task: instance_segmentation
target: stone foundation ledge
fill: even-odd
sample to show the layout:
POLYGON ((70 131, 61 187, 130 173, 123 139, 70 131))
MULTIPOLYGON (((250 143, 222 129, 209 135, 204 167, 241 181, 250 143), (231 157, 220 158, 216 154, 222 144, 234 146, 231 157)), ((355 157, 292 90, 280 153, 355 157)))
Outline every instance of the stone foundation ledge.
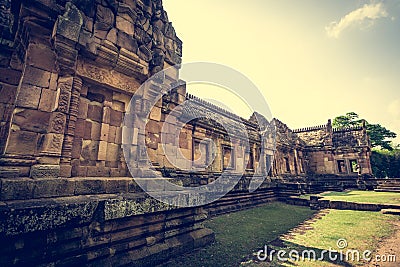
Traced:
MULTIPOLYGON (((75 227, 78 225, 88 224, 95 220, 99 222, 104 222, 136 216, 184 209, 169 205, 159 201, 151 197, 145 193, 128 193, 120 195, 112 194, 92 195, 63 197, 47 199, 17 200, 0 202, 0 236, 13 236, 32 232, 56 229, 62 227, 75 227)), ((165 198, 169 197, 173 199, 179 199, 179 202, 187 201, 188 206, 190 201, 198 201, 190 198, 184 193, 178 196, 173 192, 165 192, 165 198)), ((203 221, 207 218, 206 212, 202 212, 197 215, 196 220, 203 221)))
MULTIPOLYGON (((118 177, 114 178, 106 177, 79 177, 77 178, 42 178, 38 179, 30 178, 0 178, 0 201, 37 199, 46 198, 63 197, 84 195, 105 194, 114 194, 137 193, 143 192, 142 188, 135 182, 135 179, 128 177, 118 177)), ((167 181, 180 185, 179 179, 155 178, 139 178, 146 182, 145 187, 146 190, 167 190, 167 181)))
POLYGON ((345 210, 368 211, 373 211, 377 212, 386 209, 391 209, 400 210, 400 205, 395 204, 373 203, 361 202, 363 203, 334 200, 329 200, 319 196, 310 196, 310 207, 313 209, 332 209, 345 210))
POLYGON ((178 208, 161 203, 143 193, 117 195, 109 194, 63 197, 50 199, 43 199, 23 200, 0 202, 0 266, 118 266, 126 264, 132 266, 154 266, 165 262, 170 258, 214 242, 215 236, 212 230, 204 228, 203 223, 207 218, 207 212, 202 208, 178 208))

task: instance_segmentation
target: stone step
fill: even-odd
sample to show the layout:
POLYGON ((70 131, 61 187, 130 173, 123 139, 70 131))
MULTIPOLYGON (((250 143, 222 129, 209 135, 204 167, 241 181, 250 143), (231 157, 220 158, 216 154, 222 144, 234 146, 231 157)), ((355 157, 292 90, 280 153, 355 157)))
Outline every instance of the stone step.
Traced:
POLYGON ((378 189, 374 189, 374 191, 379 192, 396 192, 400 193, 400 188, 392 188, 394 189, 388 188, 376 188, 378 189))
POLYGON ((399 215, 400 215, 400 209, 383 209, 380 211, 384 214, 399 215))
POLYGON ((378 187, 400 187, 400 184, 379 184, 378 187))
POLYGON ((376 186, 381 187, 400 187, 400 183, 378 183, 378 185, 376 186))

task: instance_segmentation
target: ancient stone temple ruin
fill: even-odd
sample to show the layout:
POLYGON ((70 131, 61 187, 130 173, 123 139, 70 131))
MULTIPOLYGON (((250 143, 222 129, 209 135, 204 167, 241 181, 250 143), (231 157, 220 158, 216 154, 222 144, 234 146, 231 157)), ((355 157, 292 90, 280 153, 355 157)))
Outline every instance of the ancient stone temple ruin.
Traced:
MULTIPOLYGON (((342 129, 333 129, 330 121, 323 126, 292 130, 275 118, 266 124, 275 130, 275 144, 262 151, 262 125, 253 117, 245 119, 186 93, 185 83, 178 78, 182 54, 182 44, 159 0, 0 0, 0 243, 0 266, 63 265, 153 265, 164 261, 173 256, 208 244, 214 240, 214 234, 201 223, 210 216, 253 206, 294 194, 349 187, 365 186, 365 180, 371 176, 370 145, 365 127, 342 129), (239 183, 222 199, 201 207, 179 208, 159 202, 148 195, 135 181, 132 176, 145 176, 146 171, 158 173, 176 183, 187 187, 204 185, 214 182, 225 169, 230 169, 232 174, 241 176, 239 183), (122 150, 123 122, 133 96, 141 85, 154 74, 171 66, 162 81, 176 88, 162 97, 152 109, 145 126, 145 132, 132 137, 132 151, 137 157, 133 159, 134 168, 129 169, 122 150), (197 103, 202 109, 184 109, 177 122, 193 111, 198 118, 208 113, 208 119, 191 120, 179 133, 179 145, 173 146, 173 141, 166 141, 176 155, 177 150, 197 165, 178 168, 168 160, 161 145, 160 135, 167 113, 187 100, 197 103), (244 124, 249 137, 245 145, 240 138, 230 139, 223 127, 213 120, 212 115, 227 120, 233 127, 238 123, 244 124), (250 180, 256 176, 264 180, 255 192, 249 193, 250 180), (150 170, 141 165, 140 157, 144 150, 154 167, 150 170), (203 141, 207 137, 217 145, 213 150, 203 141), (146 142, 144 147, 137 145, 141 140, 146 142), (196 167, 206 167, 199 172, 196 167)), ((164 89, 156 80, 147 93, 160 92, 164 89)), ((146 95, 135 99, 137 105, 146 106, 146 95)), ((131 125, 139 125, 141 120, 133 120, 131 125)), ((146 178, 149 183, 157 179, 150 176, 146 178)))

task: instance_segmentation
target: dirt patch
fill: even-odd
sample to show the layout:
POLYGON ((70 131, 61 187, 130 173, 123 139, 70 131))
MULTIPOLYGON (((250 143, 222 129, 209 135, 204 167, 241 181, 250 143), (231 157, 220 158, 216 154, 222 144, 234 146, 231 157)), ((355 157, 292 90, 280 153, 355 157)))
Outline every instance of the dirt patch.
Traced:
POLYGON ((290 240, 294 238, 294 236, 299 235, 304 235, 306 232, 314 229, 312 226, 316 221, 321 219, 329 213, 329 210, 321 210, 312 217, 299 225, 295 228, 289 231, 285 234, 280 237, 281 238, 284 240, 290 240))
POLYGON ((363 266, 374 267, 396 267, 400 266, 400 221, 394 221, 393 226, 395 229, 395 234, 388 238, 380 242, 379 250, 373 255, 374 259, 368 264, 363 266), (375 257, 376 255, 378 258, 375 257))

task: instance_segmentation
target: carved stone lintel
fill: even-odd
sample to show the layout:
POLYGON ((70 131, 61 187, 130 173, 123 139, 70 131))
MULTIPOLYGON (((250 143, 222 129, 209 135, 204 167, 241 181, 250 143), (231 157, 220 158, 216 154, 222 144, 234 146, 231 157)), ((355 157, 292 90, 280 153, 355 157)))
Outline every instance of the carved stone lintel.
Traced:
POLYGON ((79 62, 77 66, 77 73, 78 75, 89 79, 96 82, 125 92, 129 94, 134 94, 140 86, 140 81, 134 78, 125 75, 115 71, 103 68, 87 63, 83 62, 79 62))
POLYGON ((120 52, 120 53, 117 64, 116 69, 117 70, 127 75, 131 75, 133 73, 138 73, 141 75, 147 75, 147 69, 148 69, 138 57, 137 55, 122 48, 120 52))

